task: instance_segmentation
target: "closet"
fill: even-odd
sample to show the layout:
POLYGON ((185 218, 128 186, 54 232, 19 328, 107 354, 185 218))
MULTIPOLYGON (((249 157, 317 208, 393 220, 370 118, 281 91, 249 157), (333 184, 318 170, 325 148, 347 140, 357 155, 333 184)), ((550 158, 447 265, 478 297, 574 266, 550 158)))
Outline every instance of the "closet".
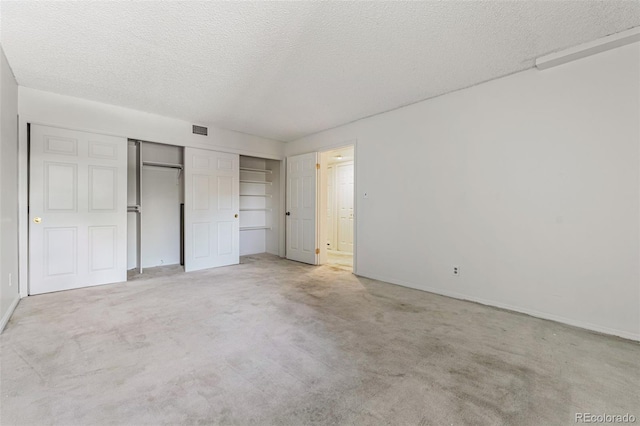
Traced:
MULTIPOLYGON (((128 154, 128 248, 127 269, 132 273, 142 273, 145 268, 173 265, 184 265, 185 261, 185 204, 185 167, 192 163, 185 162, 185 149, 181 147, 129 139, 128 154)), ((238 243, 240 256, 269 252, 278 256, 282 251, 280 233, 284 225, 281 205, 282 199, 280 183, 281 161, 239 155, 238 175, 233 178, 238 180, 239 189, 238 212, 238 243)), ((197 191, 186 200, 192 200, 195 209, 204 200, 202 196, 196 197, 197 191)), ((202 154, 197 158, 204 158, 206 153, 224 156, 234 155, 202 150, 202 154)), ((213 250, 220 250, 220 244, 210 242, 206 244, 213 250)), ((198 234, 199 239, 193 243, 199 246, 202 235, 198 234)), ((197 175, 196 179, 200 179, 199 172, 192 170, 197 175)), ((214 202, 211 198, 207 204, 214 202)))
POLYGON ((128 171, 128 270, 136 269, 139 273, 145 268, 168 265, 183 265, 183 212, 184 194, 183 171, 183 147, 129 140, 128 171))
POLYGON ((245 156, 240 156, 239 165, 240 205, 240 256, 267 252, 276 255, 280 255, 280 243, 279 234, 281 227, 281 204, 282 196, 280 186, 281 161, 245 156))

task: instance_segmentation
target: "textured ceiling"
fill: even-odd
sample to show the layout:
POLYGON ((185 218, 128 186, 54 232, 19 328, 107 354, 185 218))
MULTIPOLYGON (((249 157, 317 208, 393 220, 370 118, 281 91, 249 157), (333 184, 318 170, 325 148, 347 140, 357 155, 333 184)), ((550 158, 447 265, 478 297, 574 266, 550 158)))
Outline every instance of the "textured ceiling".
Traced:
POLYGON ((640 25, 640 2, 634 1, 356 2, 0 2, 2 44, 20 85, 142 110, 285 141, 531 67, 538 56, 640 25))

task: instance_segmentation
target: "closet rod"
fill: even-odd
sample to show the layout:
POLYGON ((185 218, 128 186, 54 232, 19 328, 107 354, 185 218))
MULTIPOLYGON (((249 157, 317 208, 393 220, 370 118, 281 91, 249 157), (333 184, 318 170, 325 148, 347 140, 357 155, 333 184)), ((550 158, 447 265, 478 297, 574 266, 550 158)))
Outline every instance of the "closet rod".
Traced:
POLYGON ((147 161, 143 161, 143 166, 162 167, 166 168, 170 168, 182 170, 183 166, 179 164, 166 163, 156 162, 147 161))

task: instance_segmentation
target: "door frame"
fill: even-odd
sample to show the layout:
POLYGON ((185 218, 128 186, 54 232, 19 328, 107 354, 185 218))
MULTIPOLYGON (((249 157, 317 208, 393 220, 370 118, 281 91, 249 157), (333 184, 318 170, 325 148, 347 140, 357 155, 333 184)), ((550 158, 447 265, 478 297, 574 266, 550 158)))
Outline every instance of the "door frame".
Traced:
POLYGON ((127 136, 114 132, 93 129, 80 126, 75 127, 64 124, 54 123, 19 114, 18 119, 18 222, 18 268, 19 294, 20 298, 28 297, 30 290, 29 258, 30 254, 29 241, 30 214, 29 209, 30 185, 31 125, 57 128, 65 130, 99 134, 107 136, 119 137, 128 140, 127 136))
MULTIPOLYGON (((286 163, 291 156, 316 152, 321 171, 325 165, 323 162, 323 154, 341 148, 353 147, 354 151, 354 159, 353 163, 354 169, 354 216, 353 239, 354 246, 353 249, 353 264, 352 273, 357 275, 358 243, 358 230, 359 226, 358 215, 358 200, 359 196, 358 181, 359 148, 357 138, 333 144, 323 146, 321 150, 313 151, 296 152, 286 156, 285 161, 285 171, 287 170, 286 163)), ((321 225, 319 220, 322 216, 322 209, 325 205, 321 201, 322 188, 321 185, 322 177, 318 176, 316 180, 316 243, 319 243, 322 232, 321 225)), ((320 246, 320 254, 316 256, 316 265, 320 265, 322 260, 322 255, 326 256, 326 247, 320 246)), ((286 172, 285 177, 281 180, 283 183, 287 181, 286 172)), ((286 242, 286 235, 283 236, 286 242)), ((284 195, 286 196, 286 187, 284 195)))

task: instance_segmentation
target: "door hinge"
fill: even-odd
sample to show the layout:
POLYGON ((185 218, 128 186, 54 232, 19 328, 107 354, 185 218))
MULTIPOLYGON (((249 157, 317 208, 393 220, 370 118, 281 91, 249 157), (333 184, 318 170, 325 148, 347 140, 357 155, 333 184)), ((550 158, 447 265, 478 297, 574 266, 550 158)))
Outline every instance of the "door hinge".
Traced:
POLYGON ((316 169, 320 169, 320 164, 318 163, 316 163, 316 169))
POLYGON ((315 251, 316 254, 320 254, 320 250, 318 247, 315 251))

